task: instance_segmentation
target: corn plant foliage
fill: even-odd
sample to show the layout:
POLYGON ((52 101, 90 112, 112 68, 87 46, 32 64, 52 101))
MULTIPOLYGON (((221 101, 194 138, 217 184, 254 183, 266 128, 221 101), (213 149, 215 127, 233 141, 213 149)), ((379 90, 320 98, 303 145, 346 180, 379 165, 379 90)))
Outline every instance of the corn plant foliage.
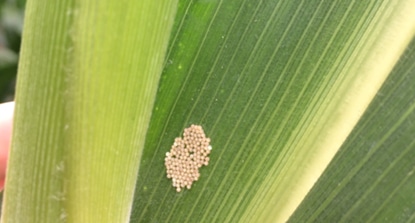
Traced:
POLYGON ((32 0, 27 3, 17 86, 16 104, 12 142, 8 166, 2 217, 2 222, 128 222, 140 157, 154 101, 177 5, 177 1, 123 1, 123 4, 110 0, 91 1, 87 0, 64 0, 60 1, 32 0))
POLYGON ((415 96, 415 39, 414 39, 364 115, 348 138, 324 173, 292 217, 289 222, 413 222, 415 218, 415 167, 414 163, 415 157, 415 96))
POLYGON ((413 171, 409 161, 413 156, 412 126, 413 107, 412 76, 413 46, 394 66, 414 35, 414 1, 384 0, 355 1, 301 0, 258 0, 212 1, 180 0, 173 31, 170 33, 176 1, 125 1, 121 4, 112 0, 90 1, 71 0, 59 1, 28 1, 17 87, 14 131, 6 183, 2 222, 126 222, 130 216, 130 222, 284 222, 294 213, 290 221, 336 221, 383 220, 412 221, 414 212, 411 191, 413 171), (202 168, 200 178, 190 189, 177 193, 166 176, 163 159, 174 141, 190 123, 202 125, 213 146, 210 165, 202 168), (340 147, 340 152, 309 194, 304 199, 340 147), (378 91, 377 97, 350 136, 351 131, 378 91), (158 85, 165 55, 164 69, 158 85), (170 43, 164 56, 169 35, 170 43), (378 90, 386 79, 384 89, 378 90))
MULTIPOLYGON (((132 213, 130 222, 266 222, 287 220, 328 164, 376 93, 413 36, 413 26, 391 31, 387 28, 402 21, 393 19, 399 17, 411 2, 389 1, 261 1, 255 0, 219 1, 204 1, 182 0, 180 2, 151 121, 139 170, 132 213), (213 146, 210 165, 201 169, 201 177, 190 189, 177 193, 165 173, 164 162, 165 153, 169 151, 175 137, 179 137, 184 129, 193 123, 202 125, 213 146), (405 36, 392 41, 397 36, 405 36)), ((303 220, 314 213, 308 209, 318 202, 316 197, 325 191, 320 186, 305 202, 293 218, 303 220)), ((345 187, 336 199, 341 199, 349 192, 364 194, 369 188, 345 187)), ((348 157, 345 162, 333 161, 333 169, 342 164, 342 174, 348 174, 347 167, 354 168, 355 161, 347 163, 348 157)), ((386 137, 386 130, 370 122, 366 128, 382 137, 386 137)), ((352 147, 349 142, 359 143, 369 151, 366 139, 358 136, 347 142, 344 147, 352 147)), ((352 201, 348 201, 353 219, 357 219, 365 213, 352 206, 352 201)), ((322 183, 330 183, 332 174, 322 178, 322 183)), ((388 165, 387 160, 377 159, 377 165, 388 165)), ((331 218, 338 219, 343 213, 333 212, 331 218)), ((327 205, 332 204, 334 196, 329 196, 326 201, 327 205)), ((367 187, 376 186, 376 182, 367 181, 367 187)), ((320 212, 325 213, 325 206, 321 206, 320 212)), ((401 212, 397 204, 392 207, 401 212)), ((321 216, 317 212, 314 220, 321 216)), ((393 93, 387 90, 386 95, 393 93)))

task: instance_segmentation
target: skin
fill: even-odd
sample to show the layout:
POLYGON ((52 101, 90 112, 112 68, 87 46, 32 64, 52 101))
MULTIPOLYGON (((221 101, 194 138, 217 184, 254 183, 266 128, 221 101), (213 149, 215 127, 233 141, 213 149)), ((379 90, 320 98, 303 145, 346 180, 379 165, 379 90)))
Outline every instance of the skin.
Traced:
POLYGON ((10 147, 12 128, 13 115, 14 107, 14 102, 8 102, 10 103, 6 103, 0 104, 0 190, 2 190, 3 189, 5 180, 7 163, 8 155, 10 147))

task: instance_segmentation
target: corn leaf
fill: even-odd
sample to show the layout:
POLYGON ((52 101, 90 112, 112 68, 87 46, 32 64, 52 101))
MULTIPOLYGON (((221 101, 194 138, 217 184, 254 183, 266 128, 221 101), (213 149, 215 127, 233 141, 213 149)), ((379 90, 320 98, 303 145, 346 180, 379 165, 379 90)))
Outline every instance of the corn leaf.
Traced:
POLYGON ((120 2, 108 0, 93 1, 69 0, 50 1, 44 0, 33 0, 27 2, 21 56, 19 66, 13 138, 6 181, 2 217, 2 222, 41 222, 128 222, 140 158, 155 96, 176 8, 177 1, 124 1, 120 2))
MULTIPOLYGON (((248 0, 226 1, 200 1, 184 0, 180 2, 166 60, 138 174, 134 203, 130 222, 285 222, 297 208, 337 152, 377 93, 413 37, 415 30, 415 1, 287 1, 266 1, 248 0), (191 124, 202 125, 213 146, 209 166, 201 168, 201 177, 190 189, 177 193, 165 171, 164 158, 176 138, 191 124)), ((298 212, 305 220, 310 213, 306 206, 298 212)), ((377 131, 379 127, 371 125, 372 131, 377 131)), ((353 168, 354 162, 344 164, 353 168)), ((357 212, 350 208, 351 216, 357 212)), ((335 219, 340 216, 333 213, 335 219)))
POLYGON ((415 167, 414 163, 415 155, 415 96, 415 38, 382 87, 366 112, 345 142, 322 176, 290 219, 290 222, 415 222, 415 167))

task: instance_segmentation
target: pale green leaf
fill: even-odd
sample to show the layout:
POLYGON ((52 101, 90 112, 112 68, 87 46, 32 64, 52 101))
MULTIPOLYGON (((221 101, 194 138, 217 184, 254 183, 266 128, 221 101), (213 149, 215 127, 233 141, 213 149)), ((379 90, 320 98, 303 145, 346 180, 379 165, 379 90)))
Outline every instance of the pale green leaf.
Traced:
POLYGON ((69 222, 128 222, 140 158, 155 96, 176 8, 177 1, 160 1, 62 0, 56 1, 32 0, 27 3, 17 87, 16 104, 13 138, 9 160, 2 217, 2 222, 22 223, 69 222))

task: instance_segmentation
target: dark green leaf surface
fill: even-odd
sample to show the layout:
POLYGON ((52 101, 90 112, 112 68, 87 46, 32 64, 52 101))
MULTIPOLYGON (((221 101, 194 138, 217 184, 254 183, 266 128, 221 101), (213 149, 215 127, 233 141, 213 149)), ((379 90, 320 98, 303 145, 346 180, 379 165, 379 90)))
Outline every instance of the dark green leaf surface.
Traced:
POLYGON ((402 32, 393 30, 393 38, 384 37, 390 34, 385 25, 401 12, 403 6, 394 1, 260 1, 256 0, 216 1, 202 1, 182 0, 180 4, 160 86, 147 137, 137 182, 131 222, 268 222, 289 217, 293 205, 300 201, 324 169, 324 164, 309 175, 309 168, 319 164, 318 156, 328 153, 328 162, 337 150, 364 110, 387 75, 409 41, 396 40, 399 46, 387 43, 402 32), (169 151, 175 137, 179 137, 184 129, 193 123, 202 125, 213 146, 210 165, 201 169, 201 177, 190 189, 177 194, 165 172, 164 163, 165 152, 169 151), (370 89, 362 95, 360 89, 370 89), (374 72, 372 68, 379 68, 381 72, 374 72), (293 196, 297 196, 295 203, 291 203, 293 196), (385 53, 388 48, 397 50, 385 53), (326 139, 336 138, 333 143, 326 139), (387 58, 381 62, 379 67, 379 59, 387 58), (303 184, 303 179, 310 180, 303 184))
POLYGON ((289 222, 415 222, 415 214, 415 106, 415 39, 414 39, 364 115, 315 186, 291 218, 289 222))

